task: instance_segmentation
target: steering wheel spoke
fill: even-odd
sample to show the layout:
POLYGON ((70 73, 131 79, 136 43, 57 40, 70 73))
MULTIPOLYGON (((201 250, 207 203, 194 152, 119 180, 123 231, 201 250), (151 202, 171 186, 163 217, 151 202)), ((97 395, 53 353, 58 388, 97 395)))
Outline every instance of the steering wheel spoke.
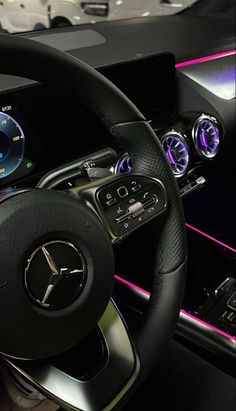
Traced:
POLYGON ((167 207, 167 196, 165 188, 162 182, 156 178, 140 175, 128 174, 124 176, 114 176, 103 179, 82 187, 70 189, 73 194, 77 196, 88 205, 90 205, 97 212, 104 223, 110 235, 113 243, 127 236, 148 222, 164 212, 167 207))
MULTIPOLYGON (((138 356, 127 330, 125 323, 113 301, 111 299, 98 325, 103 344, 105 348, 103 353, 104 359, 100 361, 101 366, 95 369, 97 371, 92 373, 90 379, 78 379, 55 366, 52 361, 26 361, 4 358, 4 361, 19 374, 26 379, 43 394, 47 396, 67 410, 74 410, 93 411, 106 409, 107 411, 113 408, 116 403, 122 398, 135 381, 139 372, 140 365, 138 356)), ((75 363, 78 360, 74 358, 75 363)))

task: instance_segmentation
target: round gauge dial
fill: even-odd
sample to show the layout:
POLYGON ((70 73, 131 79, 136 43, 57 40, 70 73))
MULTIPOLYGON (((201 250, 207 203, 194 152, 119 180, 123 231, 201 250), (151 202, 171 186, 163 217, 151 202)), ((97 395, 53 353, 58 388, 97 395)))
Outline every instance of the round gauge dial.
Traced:
POLYGON ((213 117, 203 114, 196 121, 193 127, 192 131, 192 135, 196 150, 202 156, 209 159, 213 158, 217 153, 219 148, 220 140, 220 135, 217 121, 213 117))
POLYGON ((127 153, 125 153, 118 161, 115 167, 115 174, 130 173, 132 170, 132 163, 131 156, 127 153))
POLYGON ((161 140, 162 146, 165 152, 170 165, 176 177, 180 177, 183 176, 187 169, 189 164, 189 149, 184 137, 179 133, 174 131, 170 131, 163 136, 161 140))
POLYGON ((0 112, 0 179, 5 177, 13 173, 19 166, 23 159, 24 155, 25 136, 21 128, 17 122, 10 116, 5 113, 0 112))

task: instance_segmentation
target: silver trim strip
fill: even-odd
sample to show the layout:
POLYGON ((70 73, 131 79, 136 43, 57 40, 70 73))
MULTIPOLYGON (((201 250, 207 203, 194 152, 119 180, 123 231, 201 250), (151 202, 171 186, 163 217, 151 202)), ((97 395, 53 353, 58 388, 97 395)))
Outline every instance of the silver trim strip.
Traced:
POLYGON ((235 361, 236 351, 236 341, 232 338, 230 338, 225 335, 218 332, 208 324, 200 321, 189 315, 183 311, 181 311, 177 325, 176 332, 178 334, 199 346, 211 352, 224 357, 231 358, 235 361))

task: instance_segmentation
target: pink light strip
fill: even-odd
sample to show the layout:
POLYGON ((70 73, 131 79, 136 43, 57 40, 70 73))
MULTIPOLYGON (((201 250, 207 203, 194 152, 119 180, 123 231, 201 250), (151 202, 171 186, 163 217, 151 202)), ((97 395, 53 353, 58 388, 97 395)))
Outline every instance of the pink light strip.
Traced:
POLYGON ((236 337, 232 336, 227 333, 204 321, 183 310, 181 310, 182 313, 192 319, 196 321, 204 326, 209 328, 218 333, 234 341, 236 341, 236 337))
POLYGON ((215 54, 210 55, 185 61, 178 63, 174 66, 177 68, 180 68, 186 66, 193 65, 199 63, 204 62, 215 59, 232 55, 236 53, 236 50, 230 50, 228 51, 222 52, 215 54))
POLYGON ((142 288, 134 284, 119 276, 115 275, 115 279, 116 279, 126 285, 127 285, 132 288, 141 293, 146 295, 146 296, 150 297, 150 293, 142 288))
POLYGON ((236 253, 236 249, 224 243, 217 239, 202 231, 191 225, 187 223, 186 222, 186 227, 205 237, 221 246, 228 249, 233 252, 236 253))
MULTIPOLYGON (((227 56, 231 55, 236 54, 236 50, 231 50, 229 51, 223 52, 198 58, 197 58, 182 62, 176 64, 175 67, 178 68, 195 64, 227 56)), ((181 310, 181 313, 185 315, 206 327, 207 327, 231 340, 236 341, 236 338, 215 327, 196 317, 191 314, 187 313, 185 310, 181 310)), ((226 248, 233 252, 236 252, 236 249, 235 249, 220 241, 198 229, 189 224, 186 223, 186 227, 192 230, 214 242, 221 246, 226 248)), ((144 296, 150 297, 150 293, 146 290, 127 280, 119 276, 115 275, 115 279, 124 284, 127 285, 140 293, 146 295, 144 296)))
MULTIPOLYGON (((204 326, 207 327, 220 334, 231 340, 236 341, 236 337, 232 336, 229 334, 198 318, 189 313, 182 309, 181 312, 181 313, 185 315, 204 326)), ((146 296, 150 297, 150 293, 146 290, 127 280, 119 276, 115 275, 115 279, 124 284, 127 285, 140 293, 144 294, 146 296)))

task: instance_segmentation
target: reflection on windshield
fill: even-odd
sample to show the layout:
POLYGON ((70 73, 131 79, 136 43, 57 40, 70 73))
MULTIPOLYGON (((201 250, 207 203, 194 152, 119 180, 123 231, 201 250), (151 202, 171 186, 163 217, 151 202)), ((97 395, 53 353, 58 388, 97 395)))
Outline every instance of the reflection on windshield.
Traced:
POLYGON ((192 5, 197 0, 90 0, 20 0, 0 0, 0 31, 5 31, 9 33, 16 33, 28 31, 62 27, 81 24, 94 23, 102 21, 122 19, 127 18, 170 15, 175 14, 192 5))

